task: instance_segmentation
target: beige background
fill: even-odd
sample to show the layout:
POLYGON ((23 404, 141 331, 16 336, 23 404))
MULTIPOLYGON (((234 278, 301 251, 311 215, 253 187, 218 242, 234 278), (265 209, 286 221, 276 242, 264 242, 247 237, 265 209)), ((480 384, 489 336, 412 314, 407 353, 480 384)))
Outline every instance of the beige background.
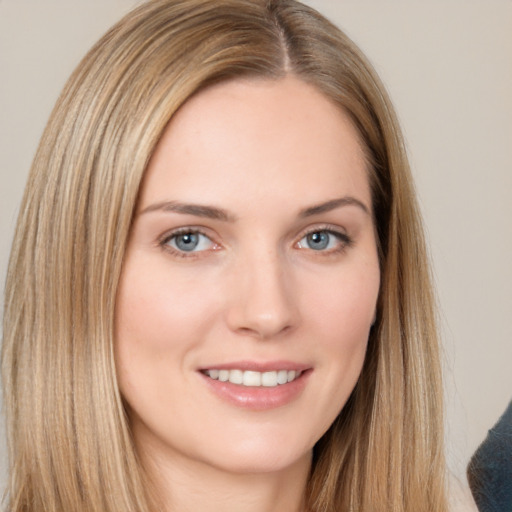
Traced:
MULTIPOLYGON (((441 309, 441 324, 446 356, 447 422, 448 455, 453 472, 463 478, 466 461, 512 398, 512 0, 450 0, 423 2, 416 0, 312 0, 308 1, 342 27, 367 53, 385 82, 396 105, 405 132, 430 242, 441 309)), ((0 291, 2 295, 10 242, 27 171, 46 120, 65 80, 84 53, 109 26, 138 2, 131 0, 0 0, 0 291)), ((4 471, 6 458, 3 446, 0 455, 0 476, 4 471)))

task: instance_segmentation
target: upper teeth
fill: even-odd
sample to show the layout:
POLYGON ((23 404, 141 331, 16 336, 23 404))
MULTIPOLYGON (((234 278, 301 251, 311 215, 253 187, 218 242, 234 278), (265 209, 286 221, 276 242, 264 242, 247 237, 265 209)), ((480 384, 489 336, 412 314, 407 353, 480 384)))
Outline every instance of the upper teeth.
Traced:
POLYGON ((253 371, 244 371, 236 369, 230 370, 226 370, 210 369, 203 372, 211 378, 224 382, 228 381, 235 384, 252 387, 257 387, 261 386, 268 387, 273 387, 291 382, 300 376, 302 372, 293 370, 284 370, 263 372, 253 371))

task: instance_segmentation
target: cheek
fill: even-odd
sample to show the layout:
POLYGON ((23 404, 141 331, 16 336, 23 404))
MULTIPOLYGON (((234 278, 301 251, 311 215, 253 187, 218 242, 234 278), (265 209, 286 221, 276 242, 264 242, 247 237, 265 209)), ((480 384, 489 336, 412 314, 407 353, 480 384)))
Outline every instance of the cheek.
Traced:
POLYGON ((366 341, 375 313, 380 284, 380 275, 377 264, 370 266, 364 266, 355 269, 351 268, 344 269, 338 273, 330 275, 315 287, 311 287, 308 293, 304 295, 304 302, 307 302, 311 320, 324 335, 323 339, 330 340, 334 349, 344 349, 356 348, 361 344, 361 340, 366 341))
POLYGON ((378 264, 362 268, 358 271, 342 272, 317 287, 308 293, 309 315, 308 323, 311 327, 310 336, 316 340, 318 359, 321 363, 322 377, 322 391, 318 402, 319 410, 327 411, 322 428, 327 429, 344 406, 358 380, 364 361, 371 324, 374 317, 380 282, 378 264))
POLYGON ((157 353, 171 349, 177 350, 184 339, 190 344, 199 339, 202 329, 206 327, 208 319, 215 305, 215 288, 211 286, 198 286, 199 280, 189 276, 177 275, 166 269, 148 265, 127 263, 122 278, 116 306, 116 337, 118 345, 139 345, 141 349, 157 353), (144 271, 134 272, 134 268, 142 268, 144 271))
POLYGON ((167 400, 168 385, 164 385, 171 371, 176 375, 189 363, 189 355, 204 339, 212 324, 212 317, 216 296, 214 286, 198 286, 198 280, 186 275, 170 272, 168 266, 155 264, 135 255, 127 259, 121 280, 117 297, 115 323, 115 356, 120 388, 123 395, 132 406, 147 401, 152 397, 156 400, 167 400))

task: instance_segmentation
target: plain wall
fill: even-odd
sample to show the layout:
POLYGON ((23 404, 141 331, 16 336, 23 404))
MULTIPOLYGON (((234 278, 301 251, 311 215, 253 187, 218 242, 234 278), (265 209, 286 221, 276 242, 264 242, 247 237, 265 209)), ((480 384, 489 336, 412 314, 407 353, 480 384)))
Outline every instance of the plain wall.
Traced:
MULTIPOLYGON (((510 0, 389 1, 365 0, 309 0, 309 4, 319 9, 349 34, 370 58, 389 90, 403 126, 429 238, 441 312, 441 330, 445 348, 448 458, 453 471, 462 478, 468 459, 512 397, 512 4, 510 0)), ((107 28, 138 2, 134 0, 0 0, 0 290, 2 294, 14 224, 30 164, 47 118, 64 82, 86 51, 107 28)), ((5 471, 6 457, 3 447, 0 453, 0 471, 5 471)))

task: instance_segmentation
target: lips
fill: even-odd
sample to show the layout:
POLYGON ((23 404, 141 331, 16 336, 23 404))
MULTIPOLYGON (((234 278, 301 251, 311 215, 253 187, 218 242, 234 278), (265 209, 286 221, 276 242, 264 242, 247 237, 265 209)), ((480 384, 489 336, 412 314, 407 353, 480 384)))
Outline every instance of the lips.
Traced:
POLYGON ((210 367, 200 369, 199 373, 210 390, 218 397, 230 404, 242 408, 254 410, 266 410, 286 405, 298 398, 306 386, 313 369, 306 365, 283 361, 269 363, 242 362, 219 365, 215 364, 210 367))

